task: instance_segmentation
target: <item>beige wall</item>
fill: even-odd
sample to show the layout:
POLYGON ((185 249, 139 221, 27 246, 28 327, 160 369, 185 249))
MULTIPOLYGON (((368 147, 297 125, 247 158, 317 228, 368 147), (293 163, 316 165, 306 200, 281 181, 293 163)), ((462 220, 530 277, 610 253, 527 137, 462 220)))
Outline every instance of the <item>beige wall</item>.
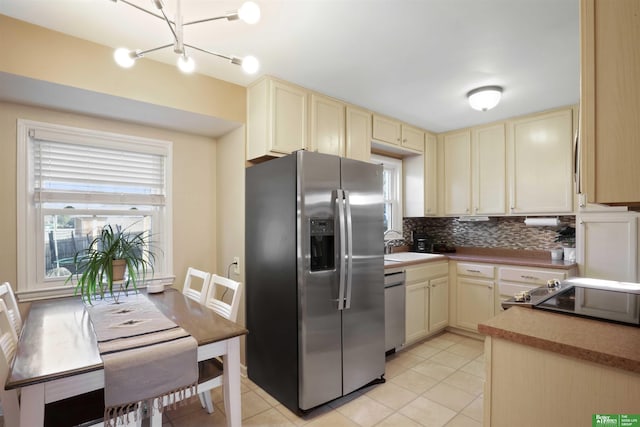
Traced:
POLYGON ((146 58, 137 62, 132 69, 122 69, 114 62, 112 48, 83 40, 20 21, 0 14, 0 51, 2 55, 0 62, 0 71, 55 83, 127 98, 242 123, 245 122, 246 110, 245 87, 198 74, 187 75, 180 72, 175 66, 157 62, 146 58))
MULTIPOLYGON (((239 275, 233 274, 233 269, 230 270, 230 278, 245 283, 244 231, 245 225, 245 127, 243 126, 218 139, 217 147, 216 180, 217 208, 217 246, 218 250, 217 265, 217 274, 226 276, 228 266, 236 255, 240 258, 240 268, 239 275)), ((245 293, 243 293, 238 316, 238 323, 245 326, 245 293)), ((244 338, 241 342, 241 359, 243 364, 245 359, 244 338)))
POLYGON ((16 122, 19 118, 150 138, 173 141, 173 240, 173 264, 178 286, 182 284, 187 267, 191 265, 210 271, 215 271, 217 255, 216 246, 216 141, 210 138, 138 125, 10 103, 0 103, 0 198, 2 205, 0 212, 0 282, 9 281, 13 284, 17 282, 16 229, 16 122))

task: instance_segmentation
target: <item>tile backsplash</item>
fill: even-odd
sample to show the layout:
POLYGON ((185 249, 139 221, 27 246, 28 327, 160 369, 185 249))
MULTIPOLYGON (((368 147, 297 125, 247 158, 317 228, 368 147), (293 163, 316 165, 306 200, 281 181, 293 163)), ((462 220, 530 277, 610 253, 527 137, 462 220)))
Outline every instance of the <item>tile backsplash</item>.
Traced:
POLYGON ((568 225, 575 227, 575 216, 559 216, 560 227, 534 227, 526 226, 524 222, 526 216, 490 217, 489 221, 483 222, 468 222, 460 221, 456 218, 403 218, 403 236, 407 244, 412 245, 412 232, 426 235, 436 242, 447 242, 455 246, 518 249, 545 250, 563 247, 560 243, 555 241, 559 230, 568 225))

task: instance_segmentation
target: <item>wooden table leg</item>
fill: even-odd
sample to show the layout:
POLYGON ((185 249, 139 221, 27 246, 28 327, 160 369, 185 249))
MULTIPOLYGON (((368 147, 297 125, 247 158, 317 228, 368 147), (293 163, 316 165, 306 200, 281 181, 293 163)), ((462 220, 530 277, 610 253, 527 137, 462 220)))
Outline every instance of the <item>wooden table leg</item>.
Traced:
POLYGON ((224 365, 223 378, 223 385, 224 403, 228 427, 241 427, 241 397, 240 374, 240 352, 239 337, 235 337, 227 340, 227 352, 223 360, 224 365))
POLYGON ((21 395, 20 418, 20 427, 36 427, 44 425, 45 397, 44 395, 45 390, 44 383, 40 383, 22 388, 21 395))

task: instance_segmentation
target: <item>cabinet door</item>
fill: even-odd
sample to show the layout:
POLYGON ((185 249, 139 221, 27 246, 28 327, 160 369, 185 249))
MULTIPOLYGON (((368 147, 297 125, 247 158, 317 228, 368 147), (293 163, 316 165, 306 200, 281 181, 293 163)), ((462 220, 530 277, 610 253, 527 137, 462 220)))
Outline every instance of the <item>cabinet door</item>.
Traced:
POLYGON ((401 123, 381 116, 373 115, 373 139, 395 145, 400 145, 401 141, 401 123))
POLYGON ((437 140, 435 135, 427 134, 425 135, 424 170, 424 200, 425 206, 424 208, 425 216, 432 216, 437 215, 437 149, 437 140))
POLYGON ((490 318, 494 315, 494 281, 477 279, 457 276, 457 325, 477 332, 477 325, 482 322, 490 318))
POLYGON ((406 342, 408 343, 421 338, 427 335, 429 330, 428 304, 429 298, 429 281, 425 281, 406 286, 406 342))
POLYGON ((471 198, 471 150, 470 131, 462 132, 444 135, 443 140, 444 172, 444 213, 447 215, 467 215, 471 214, 470 206, 471 198))
POLYGON ((315 94, 311 94, 311 150, 344 157, 345 153, 345 146, 344 142, 345 132, 345 108, 344 104, 330 98, 315 94))
POLYGON ((402 137, 401 145, 406 148, 407 148, 421 152, 425 151, 424 150, 425 133, 421 130, 406 125, 402 125, 401 129, 402 137))
POLYGON ((568 109, 512 122, 513 171, 511 201, 511 213, 517 214, 538 213, 571 213, 573 209, 573 141, 572 110, 568 109))
POLYGON ((504 124, 474 129, 472 134, 473 176, 473 215, 506 214, 506 145, 504 124))
POLYGON ((636 282, 638 278, 637 273, 637 246, 638 242, 637 225, 638 218, 636 213, 624 213, 619 214, 598 214, 582 215, 578 217, 576 233, 577 251, 577 260, 581 276, 595 278, 619 281, 636 282))
POLYGON ((372 116, 368 111, 362 110, 352 107, 346 107, 346 157, 357 160, 366 161, 370 161, 371 148, 372 116))
POLYGON ((272 114, 271 145, 270 150, 277 153, 289 154, 297 150, 307 148, 307 93, 303 90, 284 84, 280 82, 274 81, 271 86, 271 106, 272 114))
POLYGON ((581 4, 581 130, 580 135, 583 154, 582 181, 585 186, 589 203, 640 204, 640 169, 637 162, 640 157, 640 93, 640 56, 637 51, 640 38, 640 3, 636 0, 584 0, 581 4))
POLYGON ((433 332, 448 326, 448 298, 449 294, 448 283, 448 277, 443 277, 441 278, 430 280, 429 309, 429 332, 433 332))

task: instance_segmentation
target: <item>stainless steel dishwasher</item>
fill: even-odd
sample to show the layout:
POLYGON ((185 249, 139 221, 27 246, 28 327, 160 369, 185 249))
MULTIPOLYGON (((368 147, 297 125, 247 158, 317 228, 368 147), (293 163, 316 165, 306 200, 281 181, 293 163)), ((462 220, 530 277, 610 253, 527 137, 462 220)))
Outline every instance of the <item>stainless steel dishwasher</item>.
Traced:
POLYGON ((405 310, 406 306, 405 285, 405 271, 386 273, 384 282, 385 302, 385 352, 391 352, 403 345, 405 341, 405 310))

